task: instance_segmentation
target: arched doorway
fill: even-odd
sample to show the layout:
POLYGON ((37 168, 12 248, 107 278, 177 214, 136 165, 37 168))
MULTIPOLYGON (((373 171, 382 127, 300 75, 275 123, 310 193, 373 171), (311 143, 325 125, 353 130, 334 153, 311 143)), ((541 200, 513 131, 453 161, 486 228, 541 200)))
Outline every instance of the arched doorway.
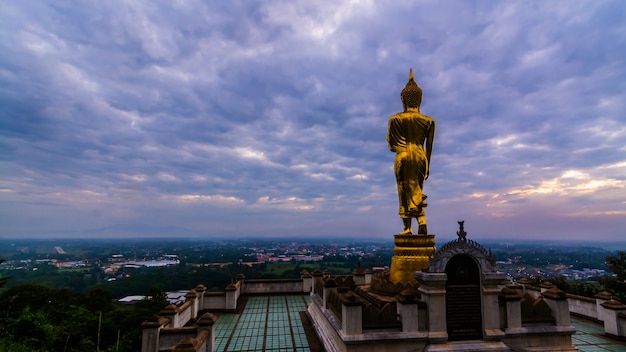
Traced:
POLYGON ((450 341, 483 339, 481 298, 480 285, 480 271, 478 265, 469 255, 459 254, 452 257, 448 262, 445 269, 447 275, 446 292, 446 315, 448 339, 450 341))

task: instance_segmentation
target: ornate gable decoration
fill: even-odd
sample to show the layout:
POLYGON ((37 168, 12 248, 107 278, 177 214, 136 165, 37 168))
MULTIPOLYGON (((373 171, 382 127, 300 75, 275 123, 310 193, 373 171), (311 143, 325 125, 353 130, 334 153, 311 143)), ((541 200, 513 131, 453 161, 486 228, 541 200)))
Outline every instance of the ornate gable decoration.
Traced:
POLYGON ((463 225, 464 221, 459 221, 460 229, 457 233, 458 238, 443 245, 434 255, 430 262, 428 272, 445 272, 446 265, 451 258, 459 254, 464 254, 473 257, 478 263, 482 272, 496 272, 495 265, 496 259, 491 250, 487 250, 478 243, 472 240, 466 238, 467 234, 464 230, 463 225))

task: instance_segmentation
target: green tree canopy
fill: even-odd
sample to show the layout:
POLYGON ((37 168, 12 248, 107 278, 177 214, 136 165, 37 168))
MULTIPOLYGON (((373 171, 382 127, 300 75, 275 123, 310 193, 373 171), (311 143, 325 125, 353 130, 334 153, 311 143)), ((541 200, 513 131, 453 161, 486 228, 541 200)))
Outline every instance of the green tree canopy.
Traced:
MULTIPOLYGON (((2 276, 0 273, 0 288, 4 288, 9 278, 2 278, 2 276)), ((4 259, 0 259, 0 264, 1 264, 6 261, 4 259)))
POLYGON ((605 263, 609 270, 616 274, 618 280, 622 281, 622 282, 626 281, 626 251, 618 251, 616 255, 607 256, 605 259, 605 263))
POLYGON ((110 292, 101 287, 94 288, 84 295, 65 288, 58 289, 36 284, 15 285, 0 292, 0 351, 61 351, 72 352, 97 350, 99 345, 101 351, 131 352, 141 349, 141 323, 165 307, 167 303, 165 293, 155 287, 148 292, 152 297, 133 306, 113 304, 110 292))

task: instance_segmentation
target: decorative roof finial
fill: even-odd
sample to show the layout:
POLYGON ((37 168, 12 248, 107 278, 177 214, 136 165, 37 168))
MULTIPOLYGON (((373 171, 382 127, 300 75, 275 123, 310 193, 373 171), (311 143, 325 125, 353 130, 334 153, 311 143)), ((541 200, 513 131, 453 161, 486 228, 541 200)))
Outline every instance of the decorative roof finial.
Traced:
POLYGON ((464 221, 458 221, 458 223, 460 227, 459 231, 457 231, 458 240, 465 241, 466 239, 467 234, 464 230, 464 221))

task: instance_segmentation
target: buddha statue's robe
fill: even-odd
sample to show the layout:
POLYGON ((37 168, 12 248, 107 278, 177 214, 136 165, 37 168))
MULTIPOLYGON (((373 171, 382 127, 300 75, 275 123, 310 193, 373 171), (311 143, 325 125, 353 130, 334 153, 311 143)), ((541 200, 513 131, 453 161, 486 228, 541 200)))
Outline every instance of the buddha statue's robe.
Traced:
POLYGON ((424 199, 423 186, 429 171, 429 162, 430 154, 425 149, 424 145, 427 140, 431 140, 431 147, 435 129, 435 120, 422 114, 417 110, 409 110, 391 116, 389 120, 387 139, 389 149, 396 153, 394 168, 397 184, 399 200, 399 213, 401 218, 417 218, 424 217, 422 204, 424 199))

